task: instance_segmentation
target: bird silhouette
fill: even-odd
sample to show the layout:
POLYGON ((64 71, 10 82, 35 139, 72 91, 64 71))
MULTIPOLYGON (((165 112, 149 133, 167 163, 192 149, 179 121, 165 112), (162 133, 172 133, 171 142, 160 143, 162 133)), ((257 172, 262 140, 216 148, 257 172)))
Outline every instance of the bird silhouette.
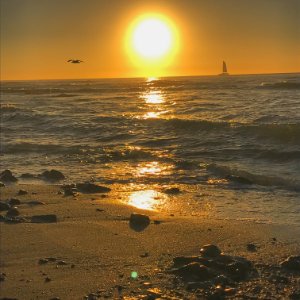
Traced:
POLYGON ((73 59, 69 59, 67 62, 71 63, 76 64, 82 63, 83 61, 76 59, 77 60, 73 59))

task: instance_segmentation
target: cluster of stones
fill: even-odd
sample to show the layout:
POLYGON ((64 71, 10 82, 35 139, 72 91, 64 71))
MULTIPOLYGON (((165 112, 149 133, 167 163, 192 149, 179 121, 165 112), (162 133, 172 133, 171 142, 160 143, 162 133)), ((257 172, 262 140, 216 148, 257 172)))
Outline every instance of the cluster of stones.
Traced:
POLYGON ((213 289, 215 294, 221 296, 234 294, 235 292, 234 286, 236 286, 237 282, 247 279, 256 273, 251 262, 248 260, 242 257, 231 256, 223 254, 219 248, 215 245, 206 245, 201 248, 199 256, 181 256, 173 258, 173 265, 169 272, 178 276, 185 282, 188 290, 193 290, 202 289, 207 291, 213 289))

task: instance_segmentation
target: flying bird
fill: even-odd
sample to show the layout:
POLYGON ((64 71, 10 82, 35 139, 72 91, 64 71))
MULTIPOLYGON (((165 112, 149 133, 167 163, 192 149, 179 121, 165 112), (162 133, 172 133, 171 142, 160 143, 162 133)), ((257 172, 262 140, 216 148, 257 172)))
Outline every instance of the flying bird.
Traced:
POLYGON ((75 64, 79 64, 79 63, 83 62, 83 61, 76 59, 77 60, 71 59, 67 61, 67 62, 75 64))

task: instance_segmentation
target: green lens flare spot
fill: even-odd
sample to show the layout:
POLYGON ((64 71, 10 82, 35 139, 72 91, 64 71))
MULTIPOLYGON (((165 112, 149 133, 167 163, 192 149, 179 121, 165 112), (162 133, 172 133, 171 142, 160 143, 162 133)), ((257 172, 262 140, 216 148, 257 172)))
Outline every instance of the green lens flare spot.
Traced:
POLYGON ((131 274, 131 278, 133 279, 137 279, 138 275, 139 274, 135 271, 132 271, 131 274))

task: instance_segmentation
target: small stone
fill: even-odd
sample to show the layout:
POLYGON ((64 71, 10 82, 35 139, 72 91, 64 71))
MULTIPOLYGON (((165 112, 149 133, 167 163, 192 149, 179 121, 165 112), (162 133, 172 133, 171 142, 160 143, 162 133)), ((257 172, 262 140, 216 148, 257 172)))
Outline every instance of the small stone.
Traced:
POLYGON ((226 288, 225 290, 224 288, 224 293, 229 296, 233 295, 238 291, 234 288, 226 288))
POLYGON ((170 188, 166 189, 165 188, 164 193, 171 195, 175 195, 180 193, 181 192, 179 188, 175 187, 170 188))
POLYGON ((19 199, 15 198, 11 198, 8 203, 12 206, 19 205, 21 204, 21 201, 19 199))
POLYGON ((104 210, 104 209, 97 208, 96 211, 101 212, 105 211, 104 210))
POLYGON ((92 183, 86 182, 88 183, 80 183, 76 184, 77 190, 83 193, 106 193, 111 191, 111 189, 107 187, 103 186, 100 186, 92 183))
POLYGON ((57 216, 52 214, 48 215, 36 215, 31 217, 31 222, 34 223, 56 223, 57 221, 57 216))
POLYGON ((0 175, 0 180, 4 182, 16 182, 18 179, 14 176, 13 175, 11 171, 10 170, 7 170, 3 171, 0 175))
POLYGON ((47 277, 45 278, 45 282, 50 282, 51 280, 51 278, 47 277))
POLYGON ((0 273, 0 282, 3 281, 5 281, 6 278, 6 274, 4 273, 0 273))
POLYGON ((156 225, 162 224, 161 223, 161 221, 159 220, 155 220, 152 222, 156 225))
POLYGON ((30 201, 25 204, 32 205, 32 206, 35 205, 45 205, 46 203, 45 202, 37 201, 30 201))
POLYGON ((200 250, 201 255, 205 257, 209 257, 213 258, 218 257, 221 253, 221 251, 216 245, 210 244, 203 246, 200 250))
POLYGON ((46 264, 50 261, 48 259, 42 258, 43 259, 39 259, 38 264, 46 264))
POLYGON ((2 182, 0 182, 0 187, 5 187, 5 184, 2 182))
POLYGON ((18 191, 18 195, 25 195, 29 193, 25 190, 21 189, 18 191))
POLYGON ((131 228, 137 231, 140 231, 145 229, 150 223, 150 219, 147 215, 132 213, 130 217, 129 223, 131 228))
POLYGON ((59 171, 53 169, 49 171, 44 171, 40 176, 44 179, 50 181, 59 181, 65 179, 65 177, 63 173, 59 171))
POLYGON ((300 271, 300 256, 290 256, 290 257, 285 260, 286 261, 281 262, 281 267, 292 271, 300 271))
POLYGON ((257 250, 257 246, 254 244, 253 243, 249 243, 248 245, 247 243, 247 250, 251 252, 256 252, 257 250))
POLYGON ((18 209, 16 208, 18 207, 13 207, 9 209, 6 214, 7 217, 15 217, 20 215, 20 213, 18 209))
POLYGON ((147 252, 144 253, 139 256, 142 258, 144 258, 149 257, 149 253, 147 252))
POLYGON ((10 209, 10 205, 9 204, 4 202, 0 202, 0 211, 6 211, 10 209))
POLYGON ((57 262, 57 265, 67 265, 68 263, 62 260, 61 260, 57 262))

